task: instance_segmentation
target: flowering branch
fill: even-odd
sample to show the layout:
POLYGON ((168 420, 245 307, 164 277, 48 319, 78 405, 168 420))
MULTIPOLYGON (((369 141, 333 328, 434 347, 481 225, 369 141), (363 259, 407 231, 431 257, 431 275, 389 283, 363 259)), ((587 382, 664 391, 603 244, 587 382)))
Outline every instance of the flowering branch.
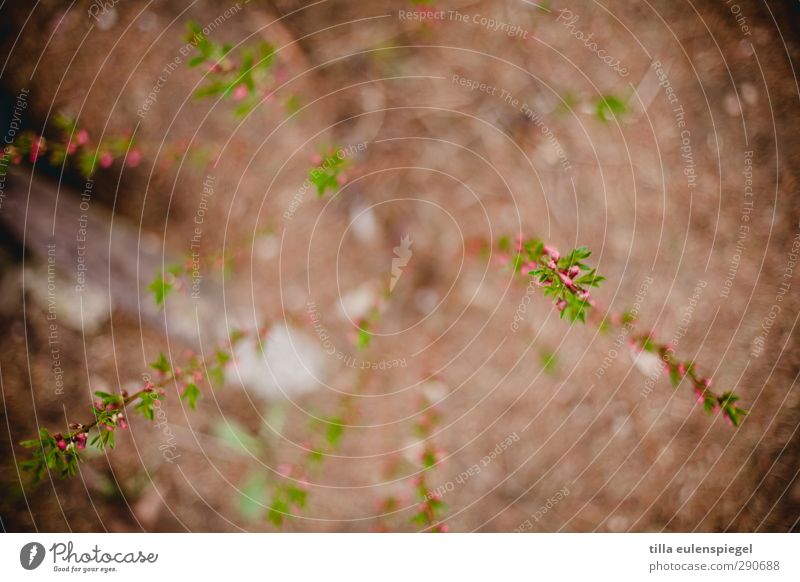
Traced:
MULTIPOLYGON (((117 393, 98 391, 94 393, 97 399, 90 408, 95 420, 87 423, 71 423, 67 433, 52 433, 46 428, 40 428, 38 439, 25 440, 20 443, 23 447, 33 449, 30 458, 20 463, 20 468, 33 474, 34 483, 38 483, 46 473, 53 471, 62 479, 76 474, 80 463, 84 460, 80 452, 86 448, 87 442, 101 450, 113 449, 115 445, 115 429, 126 429, 128 425, 126 414, 127 407, 133 404, 133 411, 153 422, 155 415, 154 408, 166 394, 164 388, 169 382, 175 382, 182 385, 181 400, 185 400, 193 410, 202 394, 198 386, 203 380, 202 369, 208 370, 209 380, 224 381, 224 366, 231 358, 230 353, 218 348, 208 359, 200 360, 193 354, 183 367, 172 367, 163 352, 150 366, 158 372, 160 377, 155 383, 146 380, 143 388, 129 395, 125 389, 117 393), (89 441, 91 431, 97 432, 89 441)), ((229 338, 232 346, 246 334, 236 331, 229 338)))
POLYGON ((740 398, 730 391, 718 394, 711 390, 712 379, 699 374, 694 363, 683 361, 675 357, 673 345, 658 343, 653 337, 653 333, 649 332, 629 339, 629 343, 632 348, 641 351, 645 351, 657 355, 663 363, 664 373, 668 374, 673 387, 677 388, 685 379, 690 383, 698 403, 703 405, 704 411, 708 414, 721 412, 727 423, 733 426, 739 426, 743 419, 748 413, 745 409, 740 408, 735 404, 740 398))
MULTIPOLYGON (((501 238, 498 245, 501 254, 500 262, 511 266, 514 271, 532 277, 535 285, 541 288, 545 296, 551 297, 562 318, 566 316, 572 321, 585 322, 588 309, 597 305, 590 295, 590 287, 597 287, 605 278, 597 275, 596 270, 583 263, 592 253, 587 247, 578 247, 562 256, 556 248, 545 244, 536 237, 526 240, 520 235, 513 242, 507 237, 501 238)), ((739 426, 748 411, 735 405, 740 399, 731 391, 716 393, 711 390, 712 380, 699 374, 694 362, 684 361, 675 356, 673 345, 657 343, 652 332, 631 338, 630 343, 632 348, 654 354, 663 362, 664 372, 669 375, 672 384, 676 389, 685 379, 690 383, 698 402, 708 414, 720 412, 731 426, 739 426)), ((610 314, 599 319, 598 324, 602 329, 614 324, 628 326, 632 325, 632 317, 627 314, 622 315, 610 314)))
POLYGON ((137 167, 142 159, 142 154, 135 146, 134 140, 131 134, 111 138, 93 145, 89 132, 79 127, 74 119, 64 114, 59 114, 53 118, 52 123, 61 133, 60 138, 50 140, 32 131, 21 132, 14 142, 5 146, 0 154, 0 175, 4 175, 9 164, 20 165, 25 158, 32 164, 48 153, 50 163, 54 165, 62 164, 68 159, 74 160, 81 173, 87 178, 93 175, 98 167, 110 168, 116 159, 125 158, 126 166, 137 167))

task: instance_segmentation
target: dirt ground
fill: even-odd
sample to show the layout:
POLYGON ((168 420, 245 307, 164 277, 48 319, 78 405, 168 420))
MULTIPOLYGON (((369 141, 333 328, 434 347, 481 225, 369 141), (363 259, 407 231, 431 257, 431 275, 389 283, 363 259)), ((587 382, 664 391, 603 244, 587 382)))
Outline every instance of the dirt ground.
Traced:
MULTIPOLYGON (((800 124, 796 72, 800 16, 787 6, 756 1, 554 2, 436 2, 425 24, 411 2, 336 0, 308 4, 289 0, 241 3, 119 0, 99 22, 90 17, 91 2, 0 5, 1 83, 6 105, 25 87, 31 92, 25 122, 38 132, 56 111, 70 111, 93 136, 134 128, 145 160, 135 169, 115 167, 97 173, 92 205, 140 236, 140 244, 113 259, 137 265, 146 253, 185 256, 203 203, 202 251, 234 253, 227 279, 210 270, 200 316, 184 291, 166 301, 167 333, 147 320, 149 272, 138 272, 129 289, 141 291, 141 308, 112 299, 87 326, 73 297, 60 298, 57 331, 64 377, 63 390, 55 390, 42 254, 7 225, 2 238, 0 384, 3 394, 1 527, 9 531, 273 531, 264 510, 281 464, 297 462, 316 427, 314 419, 347 412, 341 446, 309 474, 309 505, 283 526, 286 531, 413 531, 413 477, 418 474, 420 397, 436 402, 440 419, 430 438, 444 455, 428 479, 447 505, 445 523, 454 531, 791 531, 800 521, 798 294, 800 124), (32 485, 15 467, 25 452, 18 441, 85 416, 94 389, 135 386, 160 350, 175 356, 219 340, 232 327, 255 328, 271 322, 268 366, 257 355, 240 355, 241 370, 189 412, 170 390, 161 427, 135 417, 113 453, 89 458, 78 477, 32 485), (532 296, 517 330, 511 325, 527 290, 511 273, 474 252, 475 242, 520 233, 536 235, 562 249, 586 244, 606 281, 597 293, 598 309, 638 309, 637 330, 652 330, 714 379, 715 389, 735 389, 750 414, 738 429, 700 411, 689 388, 648 381, 645 362, 634 360, 623 338, 562 320, 542 296, 532 296), (180 52, 188 20, 215 25, 210 39, 235 43, 266 39, 276 44, 284 87, 244 121, 234 116, 230 102, 190 97, 205 72, 182 65, 168 74, 152 110, 136 115, 164 69, 180 52), (335 197, 306 196, 292 207, 319 147, 360 145, 346 183, 335 197), (412 251, 366 350, 355 348, 353 319, 388 280, 396 247, 407 234, 412 251), (364 374, 329 355, 310 315, 312 301, 336 350, 372 363, 404 360, 404 365, 364 374), (617 118, 598 119, 598 100, 611 97, 626 105, 617 118), (295 95, 301 108, 289 119, 283 102, 295 95), (214 196, 203 200, 203 182, 214 176, 214 196), (163 446, 175 446, 178 462, 167 462, 163 446)), ((72 173, 62 178, 63 205, 80 195, 82 180, 72 173)), ((31 169, 23 164, 8 195, 26 196, 31 169)), ((75 266, 61 264, 60 285, 74 286, 75 266)), ((95 272, 98 289, 110 284, 108 272, 95 272)), ((36 170, 56 188, 59 173, 36 170)), ((24 222, 36 213, 37 199, 30 199, 24 222)))

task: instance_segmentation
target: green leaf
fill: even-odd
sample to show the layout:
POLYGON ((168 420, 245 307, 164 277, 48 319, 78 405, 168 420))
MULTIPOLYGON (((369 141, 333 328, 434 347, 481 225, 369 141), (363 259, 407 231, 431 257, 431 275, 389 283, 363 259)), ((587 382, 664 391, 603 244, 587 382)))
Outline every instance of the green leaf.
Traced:
POLYGON ((149 420, 154 420, 154 403, 159 397, 158 393, 153 392, 148 393, 144 393, 140 396, 140 400, 134 405, 134 412, 137 412, 149 420))
POLYGON ((256 455, 262 451, 261 442, 256 438, 247 432, 245 428, 231 420, 217 422, 213 429, 214 435, 236 452, 247 456, 256 455))
POLYGON ((247 519, 253 520, 257 518, 261 513, 267 501, 267 497, 266 493, 267 483, 263 475, 258 472, 249 476, 242 488, 242 494, 240 495, 239 506, 240 513, 247 519))
POLYGON ((93 150, 95 151, 81 152, 77 159, 77 164, 79 169, 84 176, 88 178, 95 172, 99 155, 99 150, 93 150))
POLYGON ((682 379, 682 378, 678 371, 677 366, 674 365, 669 367, 670 380, 673 387, 676 388, 678 387, 682 379))
POLYGON ((166 298, 174 289, 174 285, 164 280, 162 273, 158 273, 156 277, 148 287, 148 288, 153 294, 155 302, 157 306, 162 306, 166 298))
POLYGON ((550 374, 554 373, 557 365, 557 357, 555 353, 547 352, 545 351, 540 354, 541 365, 543 369, 546 373, 550 374))
POLYGON ((326 440, 331 447, 336 448, 340 442, 344 432, 344 424, 342 419, 338 418, 333 418, 326 421, 328 425, 325 436, 326 440))
POLYGON ((278 499, 274 499, 267 511, 267 519, 276 526, 279 527, 283 525, 284 519, 287 515, 289 511, 288 505, 285 501, 278 499))
POLYGON ((188 383, 181 396, 181 400, 186 400, 191 408, 195 410, 197 401, 201 396, 201 393, 197 386, 193 383, 188 383))
POLYGON ((606 123, 617 117, 618 117, 627 112, 627 106, 625 102, 614 96, 604 96, 599 99, 596 104, 596 109, 595 113, 597 117, 601 122, 606 123))
POLYGON ((162 373, 166 374, 171 372, 172 368, 170 363, 166 357, 163 352, 159 352, 159 355, 156 361, 150 364, 150 367, 162 373))

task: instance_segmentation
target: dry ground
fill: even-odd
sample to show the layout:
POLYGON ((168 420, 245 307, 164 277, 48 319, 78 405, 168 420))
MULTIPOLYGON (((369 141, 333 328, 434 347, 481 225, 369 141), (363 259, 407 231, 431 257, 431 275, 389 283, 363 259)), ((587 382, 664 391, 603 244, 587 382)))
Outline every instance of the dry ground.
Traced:
MULTIPOLYGON (((286 528, 299 531, 411 530, 414 418, 420 390, 442 400, 435 442, 448 456, 430 480, 444 488, 451 530, 511 531, 530 519, 533 531, 785 531, 797 528, 800 504, 798 436, 797 274, 784 278, 797 227, 798 90, 792 61, 798 54, 796 15, 761 2, 738 2, 751 34, 746 35, 724 2, 581 2, 568 7, 580 19, 572 30, 556 19, 563 5, 552 1, 550 14, 523 2, 440 2, 441 7, 468 17, 423 27, 397 16, 411 3, 331 1, 301 10, 302 2, 251 2, 211 35, 235 43, 252 34, 279 41, 292 92, 308 107, 286 125, 279 104, 270 104, 240 126, 227 105, 187 98, 202 73, 184 68, 174 72, 138 130, 146 164, 134 171, 100 173, 96 201, 173 253, 187 253, 204 178, 213 171, 217 184, 202 236, 207 249, 242 244, 217 319, 288 321, 319 350, 305 304, 313 299, 338 347, 365 359, 407 358, 408 367, 377 372, 359 387, 340 452, 313 474, 309 507, 286 528), (646 394, 646 378, 612 336, 561 321, 543 299, 535 297, 518 332, 509 326, 526 290, 503 270, 471 254, 469 241, 521 231, 564 247, 586 243, 606 281, 597 299, 616 310, 630 308, 643 281, 653 278, 640 310, 640 326, 667 340, 678 335, 677 350, 714 376, 716 386, 735 388, 752 413, 738 430, 698 410, 688 389, 673 391, 663 378, 646 394), (406 233, 413 238, 413 256, 389 302, 369 352, 357 353, 339 299, 386 282, 395 246, 406 233), (306 198, 290 220, 283 215, 302 182, 317 144, 369 142, 349 183, 334 200, 306 198), (204 160, 169 164, 163 149, 184 139, 221 156, 213 169, 204 160), (745 158, 752 152, 753 206, 739 263, 734 259, 745 200, 745 158), (607 67, 570 30, 585 31, 630 71, 624 77, 607 67), (610 94, 629 103, 619 122, 601 123, 595 115, 596 100, 610 94), (455 479, 514 433, 520 439, 462 484, 455 479), (679 124, 652 65, 659 60, 686 118, 679 124), (517 25, 527 34, 512 37, 471 21, 476 14, 517 25), (751 355, 765 319, 777 303, 781 308, 760 355, 751 355), (382 498, 398 496, 400 510, 380 518, 382 498), (689 144, 696 177, 687 177, 680 146, 689 144), (471 90, 453 81, 454 74, 498 90, 471 90), (249 234, 264 227, 271 230, 250 252, 249 234), (540 509, 565 486, 570 493, 544 513, 540 509), (600 378, 595 372, 616 348, 619 354, 600 378), (691 315, 684 319, 697 285, 704 285, 691 315), (782 281, 792 285, 780 304, 775 298, 782 281), (261 29, 277 14, 287 15, 279 25, 261 29), (729 295, 722 292, 732 269, 735 274, 729 295)), ((60 326, 67 380, 63 395, 53 394, 45 313, 30 290, 21 290, 20 244, 10 234, 5 242, 0 363, 4 409, 1 519, 6 530, 271 530, 257 506, 274 477, 274 464, 298 458, 313 415, 331 415, 360 381, 356 372, 325 356, 319 366, 323 380, 284 399, 268 398, 258 380, 206 395, 197 413, 187 414, 174 396, 166 412, 182 458, 167 464, 158 448, 164 434, 138 419, 112 456, 90 460, 79 478, 21 488, 11 452, 41 424, 55 426, 87 409, 91 387, 136 383, 147 361, 168 347, 177 355, 192 342, 141 324, 137 313, 117 308, 92 332, 60 326), (228 428, 235 425, 253 437, 238 447, 228 428)), ((164 64, 176 56, 187 19, 208 24, 222 12, 218 2, 120 2, 110 29, 91 28, 86 3, 42 2, 35 8, 3 6, 3 89, 12 96, 23 86, 31 89, 30 124, 38 128, 51 111, 72 110, 94 135, 129 128, 164 64)))

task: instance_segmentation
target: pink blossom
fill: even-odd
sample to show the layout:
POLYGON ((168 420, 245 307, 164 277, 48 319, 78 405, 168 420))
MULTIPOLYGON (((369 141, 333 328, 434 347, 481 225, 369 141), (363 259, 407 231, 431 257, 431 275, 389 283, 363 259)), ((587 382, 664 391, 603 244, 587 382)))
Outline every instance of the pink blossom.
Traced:
POLYGON ((498 253, 496 256, 495 261, 499 266, 506 265, 508 262, 510 257, 506 254, 502 253, 498 253))
POLYGON ((568 288, 570 289, 574 289, 574 283, 572 279, 561 271, 560 270, 557 274, 562 283, 568 288))
POLYGON ((566 308, 568 304, 566 300, 562 299, 559 299, 556 304, 556 308, 561 312, 566 308))
POLYGON ((85 449, 87 440, 87 434, 85 433, 79 433, 79 434, 75 436, 75 441, 78 449, 81 450, 85 449))
POLYGON ((275 75, 275 81, 277 84, 281 84, 285 82, 288 77, 288 72, 285 67, 281 67, 276 70, 275 75))
POLYGON ((113 163, 114 158, 112 154, 108 151, 104 151, 100 156, 99 161, 99 165, 103 168, 109 168, 113 163))
POLYGON ((39 156, 45 149, 45 142, 43 137, 40 137, 31 143, 31 148, 29 154, 29 158, 30 162, 36 162, 39 156))
POLYGON ((88 131, 84 129, 80 129, 77 133, 76 140, 79 145, 84 145, 88 143, 89 139, 89 135, 88 131))
POLYGON ((66 449, 67 445, 66 441, 62 438, 57 441, 57 446, 59 449, 59 450, 63 451, 66 449))
POLYGON ((558 261, 560 257, 559 251, 554 247, 547 245, 543 246, 543 253, 551 257, 554 261, 558 261))
POLYGON ((240 101, 247 97, 249 91, 248 90, 247 86, 243 84, 238 84, 235 88, 232 93, 232 98, 236 101, 240 101))
POLYGON ((571 277, 575 277, 576 276, 580 273, 580 268, 576 265, 574 265, 570 267, 568 271, 568 275, 571 277))
POLYGON ((129 153, 126 162, 129 167, 137 167, 140 163, 142 159, 142 153, 137 149, 132 149, 129 153))
POLYGON ((684 363, 679 363, 677 369, 678 369, 678 373, 682 376, 686 374, 686 367, 684 363))
POLYGON ((695 387, 694 392, 695 395, 698 403, 704 403, 705 399, 704 391, 700 388, 699 387, 695 387))

